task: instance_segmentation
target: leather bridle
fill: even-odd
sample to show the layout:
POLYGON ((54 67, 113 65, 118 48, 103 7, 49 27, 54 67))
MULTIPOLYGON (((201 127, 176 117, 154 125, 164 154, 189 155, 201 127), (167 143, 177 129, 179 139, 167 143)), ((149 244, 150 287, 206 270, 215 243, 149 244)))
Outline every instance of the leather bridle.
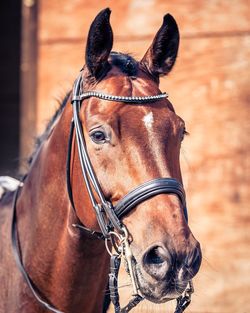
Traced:
MULTIPOLYGON (((100 239, 105 239, 107 249, 111 256, 109 280, 110 297, 114 305, 115 313, 124 313, 129 311, 143 299, 137 280, 136 274, 134 270, 134 258, 130 249, 130 244, 128 232, 126 226, 122 223, 122 218, 130 212, 139 204, 159 194, 173 194, 178 197, 182 205, 184 214, 186 221, 188 220, 185 197, 185 192, 181 183, 173 178, 157 178, 146 182, 140 185, 126 195, 114 205, 106 198, 98 180, 88 154, 83 132, 82 125, 79 114, 82 103, 87 98, 94 97, 109 101, 113 101, 136 104, 145 104, 150 102, 154 102, 167 97, 167 93, 162 93, 154 96, 134 97, 114 96, 95 91, 82 92, 82 87, 83 83, 82 78, 82 72, 74 83, 72 94, 73 117, 71 125, 68 148, 68 155, 66 169, 67 175, 67 187, 70 200, 73 208, 76 213, 71 186, 70 166, 71 162, 72 141, 74 130, 75 133, 82 173, 89 197, 97 219, 101 232, 94 231, 81 224, 73 224, 73 226, 81 229, 100 239), (120 308, 117 282, 121 256, 124 256, 126 261, 133 288, 133 298, 124 309, 120 308), (115 253, 110 251, 108 241, 111 241, 114 247, 115 253)), ((13 210, 12 233, 12 244, 16 261, 18 266, 31 290, 36 299, 44 306, 53 312, 62 313, 42 299, 33 284, 23 266, 18 248, 18 238, 16 230, 16 204, 18 193, 18 189, 14 198, 13 210)), ((193 291, 191 280, 184 294, 177 299, 177 306, 175 312, 179 313, 183 312, 191 300, 191 294, 193 291)))
POLYGON ((148 199, 159 194, 174 194, 178 196, 182 204, 186 221, 187 219, 187 213, 185 199, 185 193, 182 184, 175 179, 171 178, 157 178, 142 184, 132 191, 130 192, 114 206, 110 201, 106 199, 97 178, 88 154, 82 128, 82 124, 80 120, 79 113, 82 103, 86 98, 95 97, 111 101, 116 101, 128 103, 141 104, 157 101, 161 99, 166 98, 167 94, 163 93, 155 96, 137 97, 128 97, 108 95, 94 91, 82 93, 82 77, 81 73, 75 82, 72 94, 73 118, 72 123, 74 124, 78 149, 82 172, 92 206, 96 213, 97 218, 101 231, 105 238, 109 238, 109 231, 114 229, 121 234, 124 234, 121 218, 130 212, 134 207, 148 199), (98 198, 97 201, 95 197, 94 190, 98 198))

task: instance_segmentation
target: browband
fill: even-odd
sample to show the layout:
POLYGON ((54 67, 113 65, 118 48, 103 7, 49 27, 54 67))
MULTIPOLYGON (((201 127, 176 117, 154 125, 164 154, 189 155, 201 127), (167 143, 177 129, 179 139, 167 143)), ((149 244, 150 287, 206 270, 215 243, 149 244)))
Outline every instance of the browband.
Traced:
POLYGON ((90 91, 88 92, 83 92, 82 94, 78 95, 73 95, 72 100, 73 101, 81 101, 88 98, 93 97, 99 98, 104 100, 121 102, 128 103, 140 103, 153 102, 168 97, 167 93, 163 93, 151 96, 119 96, 107 94, 96 91, 90 91))

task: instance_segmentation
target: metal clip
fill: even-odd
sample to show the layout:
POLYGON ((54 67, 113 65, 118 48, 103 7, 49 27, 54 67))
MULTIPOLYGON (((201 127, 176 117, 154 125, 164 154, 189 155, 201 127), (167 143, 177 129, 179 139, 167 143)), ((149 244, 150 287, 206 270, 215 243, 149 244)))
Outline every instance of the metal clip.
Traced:
POLYGON ((109 231, 108 235, 110 236, 107 238, 105 238, 105 243, 106 249, 110 256, 112 257, 114 255, 112 251, 110 249, 108 245, 108 240, 110 240, 117 254, 116 256, 119 257, 121 257, 122 251, 122 246, 124 242, 124 237, 123 237, 119 234, 113 231, 109 231), (115 239, 116 237, 118 240, 118 244, 115 239))
POLYGON ((128 238, 128 232, 124 225, 123 229, 124 235, 125 233, 124 240, 124 250, 125 258, 127 262, 132 284, 133 292, 132 296, 137 296, 138 294, 138 289, 139 289, 137 285, 134 271, 132 265, 133 255, 130 246, 128 238))

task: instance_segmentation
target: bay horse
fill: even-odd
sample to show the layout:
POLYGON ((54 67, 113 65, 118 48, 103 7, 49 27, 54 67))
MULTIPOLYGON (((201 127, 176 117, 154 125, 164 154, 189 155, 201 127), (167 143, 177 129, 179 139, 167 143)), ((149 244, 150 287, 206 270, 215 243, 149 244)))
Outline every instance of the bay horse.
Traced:
POLYGON ((201 250, 188 225, 179 159, 181 143, 186 132, 184 122, 176 113, 166 94, 159 91, 159 77, 168 74, 175 63, 179 44, 179 31, 174 18, 169 14, 165 15, 162 25, 141 61, 137 61, 130 55, 112 52, 113 34, 109 19, 111 11, 107 8, 97 15, 90 28, 86 44, 85 64, 72 90, 66 97, 56 115, 43 135, 40 144, 32 158, 28 172, 15 192, 6 192, 0 202, 1 241, 0 246, 0 313, 64 312, 69 313, 103 313, 104 299, 109 276, 111 299, 115 306, 115 312, 127 312, 138 302, 145 298, 157 304, 178 298, 182 304, 178 312, 185 310, 187 297, 180 298, 199 269, 201 262, 201 250), (117 273, 121 256, 125 258, 134 298, 126 309, 120 309, 117 288, 117 273))

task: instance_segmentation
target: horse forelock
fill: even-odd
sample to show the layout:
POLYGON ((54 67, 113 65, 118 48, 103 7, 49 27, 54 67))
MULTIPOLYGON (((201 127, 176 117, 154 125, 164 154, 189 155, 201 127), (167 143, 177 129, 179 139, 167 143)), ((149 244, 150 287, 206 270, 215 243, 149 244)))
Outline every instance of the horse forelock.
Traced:
POLYGON ((111 65, 117 66, 123 73, 129 76, 136 76, 138 71, 138 63, 130 54, 126 54, 115 52, 113 52, 115 51, 111 52, 110 57, 111 65))

